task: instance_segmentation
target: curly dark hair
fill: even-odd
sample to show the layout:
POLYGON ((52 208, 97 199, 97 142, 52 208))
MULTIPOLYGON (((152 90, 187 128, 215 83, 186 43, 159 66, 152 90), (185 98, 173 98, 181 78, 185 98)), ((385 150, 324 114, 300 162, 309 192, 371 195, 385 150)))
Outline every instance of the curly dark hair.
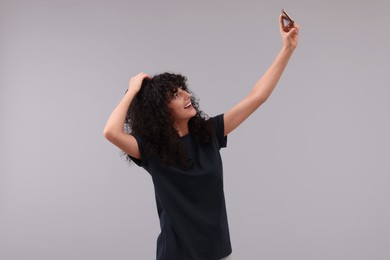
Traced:
MULTIPOLYGON (((180 140, 180 136, 174 126, 173 117, 170 110, 167 105, 179 88, 185 91, 189 92, 187 85, 187 78, 180 74, 176 74, 165 72, 143 80, 141 88, 129 107, 126 117, 125 124, 125 132, 141 137, 145 145, 145 156, 155 154, 160 158, 163 163, 188 167, 191 163, 180 140)), ((189 120, 189 132, 196 142, 205 143, 210 142, 212 130, 214 126, 212 120, 208 120, 208 116, 200 110, 198 101, 192 94, 191 99, 192 105, 196 111, 196 115, 189 120)), ((126 160, 131 161, 130 155, 124 153, 126 160)))

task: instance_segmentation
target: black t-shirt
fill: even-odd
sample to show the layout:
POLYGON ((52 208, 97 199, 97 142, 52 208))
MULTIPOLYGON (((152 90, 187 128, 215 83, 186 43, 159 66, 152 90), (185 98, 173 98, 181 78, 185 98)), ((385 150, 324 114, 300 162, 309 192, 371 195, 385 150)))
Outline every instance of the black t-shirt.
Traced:
POLYGON ((215 132, 210 143, 198 143, 192 138, 191 134, 181 137, 189 157, 193 162, 191 169, 185 170, 164 164, 154 155, 144 156, 144 143, 141 137, 135 135, 141 155, 141 160, 132 158, 134 162, 150 173, 153 181, 158 214, 160 221, 161 232, 157 239, 157 260, 216 260, 227 256, 232 252, 227 217, 223 185, 223 173, 222 162, 219 150, 227 145, 227 136, 224 136, 224 128, 223 113, 208 120, 215 120, 215 132))

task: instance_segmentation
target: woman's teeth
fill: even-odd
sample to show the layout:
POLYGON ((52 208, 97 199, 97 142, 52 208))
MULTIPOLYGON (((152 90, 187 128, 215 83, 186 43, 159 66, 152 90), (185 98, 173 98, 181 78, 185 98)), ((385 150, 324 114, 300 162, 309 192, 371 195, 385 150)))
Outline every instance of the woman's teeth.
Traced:
POLYGON ((190 108, 192 104, 191 103, 190 101, 184 108, 186 109, 190 108))

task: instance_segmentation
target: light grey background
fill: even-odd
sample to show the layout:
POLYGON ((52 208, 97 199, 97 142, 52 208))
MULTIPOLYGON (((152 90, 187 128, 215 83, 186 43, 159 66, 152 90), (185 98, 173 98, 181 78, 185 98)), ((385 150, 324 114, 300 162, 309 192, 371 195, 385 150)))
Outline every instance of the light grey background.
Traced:
POLYGON ((228 138, 228 148, 223 150, 225 191, 234 259, 360 260, 390 260, 390 190, 390 70, 389 1, 384 1, 155 1, 21 1, 1 0, 0 5, 0 119, 0 260, 154 259, 159 225, 151 178, 143 169, 128 165, 119 154, 119 150, 103 137, 102 132, 109 115, 122 97, 130 78, 141 71, 152 75, 166 71, 181 73, 187 76, 189 85, 199 98, 202 109, 211 116, 224 112, 246 95, 272 62, 281 47, 278 18, 281 8, 285 8, 301 25, 299 45, 277 87, 265 104, 228 138))

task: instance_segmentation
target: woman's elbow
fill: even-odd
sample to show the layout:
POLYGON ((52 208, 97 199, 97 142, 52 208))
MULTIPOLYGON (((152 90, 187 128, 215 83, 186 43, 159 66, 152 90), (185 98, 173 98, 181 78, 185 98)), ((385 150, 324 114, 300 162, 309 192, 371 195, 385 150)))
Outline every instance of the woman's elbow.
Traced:
POLYGON ((115 135, 114 134, 110 129, 106 129, 106 127, 103 131, 103 135, 106 139, 111 140, 113 139, 115 135))

